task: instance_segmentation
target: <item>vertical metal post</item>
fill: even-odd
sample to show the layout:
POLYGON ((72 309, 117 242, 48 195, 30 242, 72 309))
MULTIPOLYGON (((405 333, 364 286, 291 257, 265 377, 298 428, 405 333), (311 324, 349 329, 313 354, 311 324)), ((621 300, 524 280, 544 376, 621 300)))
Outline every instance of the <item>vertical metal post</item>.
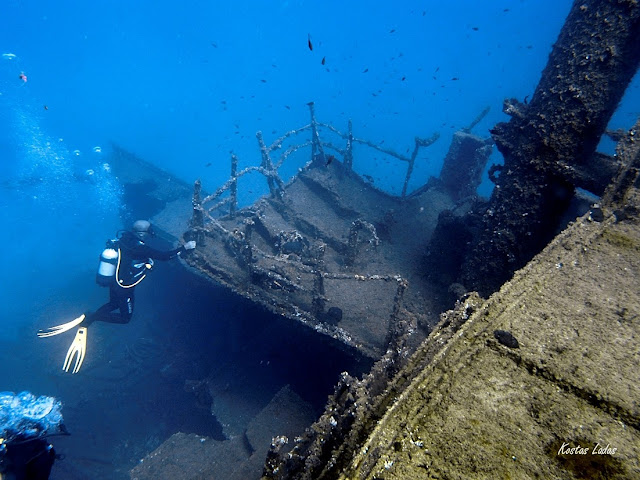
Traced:
POLYGON ((351 170, 353 162, 353 136, 352 121, 353 120, 349 119, 348 124, 348 134, 347 138, 346 151, 344 159, 344 164, 347 169, 351 170))
POLYGON ((235 215, 237 207, 237 173, 238 157, 232 153, 231 158, 231 177, 233 181, 230 187, 230 196, 231 200, 230 209, 230 216, 232 219, 235 215))
POLYGON ((191 222, 191 228, 195 231, 195 235, 197 243, 202 243, 204 240, 204 216, 203 207, 201 203, 201 182, 199 178, 194 184, 194 192, 192 201, 193 211, 191 222))
POLYGON ((402 191, 402 197, 404 197, 408 188, 408 185, 414 166, 418 151, 420 147, 427 147, 429 146, 439 139, 440 135, 437 131, 436 133, 426 140, 415 136, 415 145, 414 150, 409 161, 409 164, 402 191))
POLYGON ((409 161, 409 165, 407 171, 407 172, 403 186, 401 196, 405 198, 408 187, 408 184, 413 170, 415 161, 420 144, 419 143, 419 138, 415 138, 415 145, 414 150, 411 157, 409 161))
POLYGON ((324 256, 326 249, 326 244, 322 244, 318 247, 315 259, 315 266, 314 264, 315 273, 313 287, 312 308, 311 306, 312 313, 316 319, 320 319, 320 318, 324 312, 326 301, 323 274, 325 270, 324 261, 324 256))
POLYGON ((311 160, 315 161, 318 155, 319 155, 323 162, 325 157, 322 145, 319 138, 318 128, 317 122, 315 117, 315 113, 314 102, 310 102, 306 105, 308 105, 310 109, 311 120, 312 138, 312 155, 311 160))
POLYGON ((261 153, 262 158, 261 165, 269 174, 267 177, 267 181, 271 195, 275 196, 276 192, 276 188, 275 183, 272 176, 273 172, 273 165, 269 156, 269 153, 263 138, 262 132, 258 131, 256 135, 261 153))

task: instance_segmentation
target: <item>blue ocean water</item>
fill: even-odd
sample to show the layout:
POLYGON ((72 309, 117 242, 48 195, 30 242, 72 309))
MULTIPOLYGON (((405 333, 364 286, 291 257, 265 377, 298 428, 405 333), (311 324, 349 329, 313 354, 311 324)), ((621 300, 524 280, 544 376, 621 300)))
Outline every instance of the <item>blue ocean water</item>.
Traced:
MULTIPOLYGON (((104 294, 93 282, 96 260, 105 240, 120 228, 121 187, 103 159, 111 141, 190 183, 199 177, 210 190, 228 179, 230 151, 238 154, 242 166, 259 164, 260 155, 254 133, 262 130, 268 142, 309 122, 308 102, 315 102, 318 119, 344 130, 351 118, 355 135, 403 153, 413 148, 414 136, 428 137, 438 131, 442 138, 420 153, 409 190, 418 188, 439 171, 453 132, 469 124, 488 105, 492 110, 473 132, 484 136, 495 123, 509 119, 501 111, 503 98, 531 96, 572 1, 567 0, 370 2, 366 1, 247 1, 243 2, 118 0, 108 2, 5 0, 0 9, 0 213, 2 229, 0 309, 0 341, 17 361, 1 370, 0 389, 30 389, 39 394, 67 394, 63 402, 77 403, 79 393, 67 385, 71 380, 57 371, 66 347, 54 353, 36 342, 27 343, 37 354, 25 349, 23 340, 38 328, 65 321, 103 301, 104 294)), ((406 167, 357 149, 354 168, 373 177, 380 189, 399 194, 406 167)), ((639 115, 640 88, 636 77, 610 126, 627 129, 639 115)), ((250 179, 240 193, 243 204, 254 201, 263 179, 250 179)), ((231 321, 234 315, 223 308, 217 322, 231 321)), ((485 181, 479 192, 489 196, 492 186, 485 181)), ((85 385, 81 394, 90 397, 97 391, 85 385)), ((497 151, 491 161, 501 161, 497 151)))

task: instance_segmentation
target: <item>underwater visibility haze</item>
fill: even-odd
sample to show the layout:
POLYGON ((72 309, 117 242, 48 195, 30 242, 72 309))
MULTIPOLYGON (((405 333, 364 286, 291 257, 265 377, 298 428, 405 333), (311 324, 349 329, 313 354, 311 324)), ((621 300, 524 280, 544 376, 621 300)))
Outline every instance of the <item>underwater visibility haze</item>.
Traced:
MULTIPOLYGON (((3 0, 0 11, 0 223, 2 231, 0 309, 1 330, 0 391, 26 391, 58 398, 70 436, 51 439, 66 459, 55 464, 51 479, 128 478, 127 471, 170 436, 180 431, 224 440, 235 428, 201 407, 197 382, 212 372, 222 391, 219 406, 233 404, 233 394, 269 398, 287 384, 318 413, 342 370, 358 375, 370 367, 369 360, 352 355, 225 290, 189 275, 176 260, 158 265, 138 290, 134 317, 128 325, 99 324, 90 329, 85 364, 76 376, 61 371, 69 338, 44 341, 35 337, 37 329, 64 323, 105 303, 107 292, 95 284, 95 272, 105 241, 127 227, 137 199, 127 197, 109 159, 115 149, 123 149, 190 185, 199 178, 210 192, 228 180, 231 151, 238 156, 241 168, 261 162, 256 132, 262 131, 267 143, 310 122, 308 102, 314 102, 317 119, 345 132, 350 119, 356 136, 409 156, 415 138, 441 134, 438 142, 420 151, 409 186, 410 193, 438 174, 454 133, 470 124, 487 106, 491 109, 473 131, 484 138, 495 124, 508 118, 501 111, 504 98, 530 99, 571 5, 571 0, 415 1, 392 2, 348 1, 122 1, 111 2, 3 0)), ((379 189, 399 196, 407 167, 392 159, 360 149, 353 167, 379 189)), ((640 88, 636 77, 609 127, 628 129, 639 116, 640 88)), ((258 174, 241 179, 238 192, 240 206, 249 205, 268 191, 265 180, 258 174)), ((478 193, 488 198, 493 187, 485 172, 478 193)), ((489 164, 503 161, 495 148, 489 164)), ((237 415, 257 414, 238 405, 237 415)), ((603 141, 602 150, 610 152, 614 145, 603 141)))

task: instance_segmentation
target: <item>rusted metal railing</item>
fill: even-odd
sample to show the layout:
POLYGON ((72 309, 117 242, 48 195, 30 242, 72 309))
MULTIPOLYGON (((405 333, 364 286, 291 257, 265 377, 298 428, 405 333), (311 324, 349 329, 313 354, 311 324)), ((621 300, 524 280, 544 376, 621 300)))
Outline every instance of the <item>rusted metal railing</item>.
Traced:
POLYGON ((253 172, 259 172, 266 178, 271 196, 278 196, 282 193, 285 183, 277 172, 288 157, 300 149, 311 147, 311 158, 307 165, 316 160, 329 161, 329 157, 324 151, 331 150, 342 156, 344 166, 349 169, 353 169, 353 146, 357 143, 364 145, 402 161, 408 164, 401 195, 406 196, 409 182, 412 174, 419 149, 432 145, 440 136, 438 132, 426 139, 416 137, 413 151, 410 157, 398 153, 366 140, 354 137, 352 123, 349 119, 347 134, 343 133, 331 125, 316 121, 314 103, 308 103, 310 111, 310 124, 287 132, 268 145, 265 142, 262 132, 258 131, 256 135, 261 155, 261 166, 250 166, 238 171, 238 156, 231 154, 231 177, 213 193, 202 199, 201 184, 198 179, 194 187, 192 228, 204 228, 205 223, 217 224, 214 217, 215 212, 228 205, 228 214, 233 217, 237 210, 237 187, 239 178, 253 172), (281 153, 279 159, 274 162, 271 155, 275 151, 281 149, 284 141, 307 130, 311 130, 311 138, 303 143, 291 145, 281 153), (321 140, 320 128, 326 129, 345 141, 345 146, 341 147, 330 142, 321 140), (226 192, 230 192, 227 197, 222 197, 226 192))

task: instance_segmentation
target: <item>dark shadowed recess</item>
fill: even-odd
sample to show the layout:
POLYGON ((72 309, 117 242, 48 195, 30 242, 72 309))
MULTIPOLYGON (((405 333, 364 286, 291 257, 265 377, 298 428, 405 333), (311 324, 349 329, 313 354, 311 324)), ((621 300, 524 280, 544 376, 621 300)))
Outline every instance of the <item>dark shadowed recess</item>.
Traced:
POLYGON ((341 344, 298 323, 271 313, 224 288, 216 285, 187 270, 176 262, 160 265, 155 277, 155 295, 167 303, 158 309, 163 313, 159 318, 164 332, 174 331, 173 337, 182 344, 182 351, 190 352, 193 372, 197 380, 207 377, 221 369, 230 369, 243 377, 243 381, 265 383, 265 368, 272 372, 269 376, 275 390, 287 384, 318 411, 322 409, 341 372, 345 370, 355 376, 369 370, 371 362, 353 351, 347 351, 341 344))

